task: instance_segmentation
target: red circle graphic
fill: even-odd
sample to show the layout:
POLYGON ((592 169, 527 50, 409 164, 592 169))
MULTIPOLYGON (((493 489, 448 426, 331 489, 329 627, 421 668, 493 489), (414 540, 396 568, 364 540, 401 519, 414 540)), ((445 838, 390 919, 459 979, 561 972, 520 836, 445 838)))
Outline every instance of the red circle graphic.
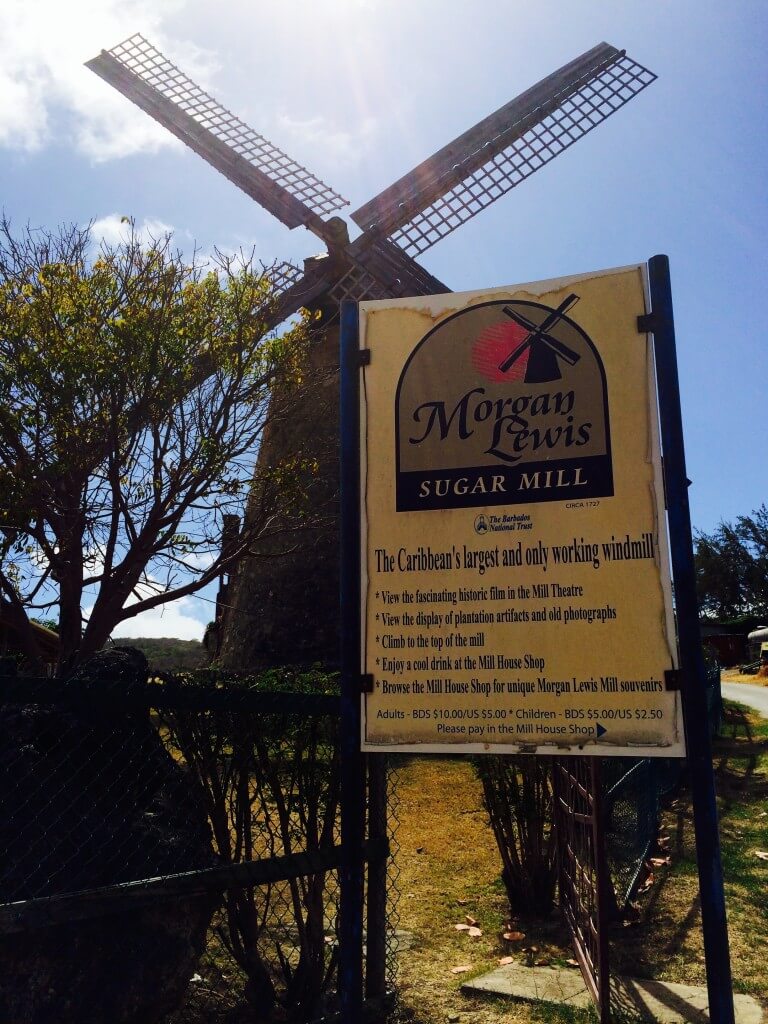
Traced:
POLYGON ((473 344, 472 355, 472 366, 489 381, 498 382, 522 380, 525 376, 530 346, 525 349, 505 373, 499 367, 527 338, 529 332, 523 327, 510 320, 494 324, 482 331, 476 338, 473 344))

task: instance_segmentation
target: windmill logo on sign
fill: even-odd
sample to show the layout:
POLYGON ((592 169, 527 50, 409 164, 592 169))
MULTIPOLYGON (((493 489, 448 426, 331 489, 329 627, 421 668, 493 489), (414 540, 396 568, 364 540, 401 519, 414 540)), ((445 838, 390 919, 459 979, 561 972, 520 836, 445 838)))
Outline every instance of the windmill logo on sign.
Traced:
MULTIPOLYGON (((614 494, 606 375, 598 348, 584 330, 567 313, 579 299, 572 292, 555 308, 527 300, 480 301, 444 318, 418 341, 404 365, 396 389, 394 414, 396 445, 396 506, 398 511, 426 511, 603 497, 614 494)), ((476 519, 476 532, 483 527, 476 519)))
MULTIPOLYGON (((475 125, 350 215, 362 233, 351 242, 345 222, 335 214, 348 201, 213 99, 142 36, 136 35, 90 61, 86 65, 165 127, 291 229, 303 225, 323 241, 328 252, 305 262, 304 271, 285 263, 273 274, 280 296, 272 316, 273 326, 303 307, 323 310, 329 320, 336 316, 342 299, 363 300, 445 293, 451 290, 414 259, 530 176, 609 117, 655 80, 655 75, 611 45, 603 42, 553 73, 475 125)), ((553 324, 529 324, 509 314, 523 332, 503 374, 519 363, 531 380, 556 372, 558 362, 572 358, 549 332, 553 324)))
POLYGON ((549 333, 564 313, 578 301, 578 296, 571 294, 546 319, 541 325, 537 326, 526 317, 509 306, 504 307, 503 312, 527 332, 527 337, 499 366, 501 373, 508 373, 517 361, 525 362, 524 383, 537 383, 554 381, 561 378, 559 360, 563 360, 572 367, 581 358, 578 354, 549 333))

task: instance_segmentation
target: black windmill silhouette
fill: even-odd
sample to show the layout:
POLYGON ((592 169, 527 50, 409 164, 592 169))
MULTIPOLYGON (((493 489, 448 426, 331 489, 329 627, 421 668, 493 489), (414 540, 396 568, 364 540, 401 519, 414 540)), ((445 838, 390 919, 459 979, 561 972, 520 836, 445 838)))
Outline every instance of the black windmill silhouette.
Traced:
POLYGON ((558 307, 549 314, 541 324, 537 325, 511 306, 505 306, 503 312, 519 325, 528 331, 528 335, 499 366, 500 371, 506 373, 527 352, 528 356, 524 381, 528 383, 542 383, 561 379, 560 359, 572 367, 580 360, 581 356, 549 333, 566 311, 578 301, 578 295, 570 294, 558 307))

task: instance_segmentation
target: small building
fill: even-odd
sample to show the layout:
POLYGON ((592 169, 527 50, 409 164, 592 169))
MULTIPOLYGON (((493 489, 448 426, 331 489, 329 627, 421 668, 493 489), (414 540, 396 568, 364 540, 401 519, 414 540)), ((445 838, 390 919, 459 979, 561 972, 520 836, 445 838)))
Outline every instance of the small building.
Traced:
POLYGON ((748 646, 748 662, 751 663, 761 660, 768 662, 768 625, 759 625, 756 629, 749 633, 747 638, 748 646))
MULTIPOLYGON (((51 675, 55 673, 59 657, 59 637, 57 633, 33 621, 32 626, 46 674, 51 675)), ((0 602, 0 657, 18 657, 23 665, 23 654, 22 647, 19 641, 19 629, 11 620, 4 602, 0 602)))
POLYGON ((729 667, 739 664, 744 661, 746 654, 746 638, 744 633, 735 633, 731 627, 721 625, 717 623, 702 621, 700 627, 703 646, 711 650, 721 667, 729 667))

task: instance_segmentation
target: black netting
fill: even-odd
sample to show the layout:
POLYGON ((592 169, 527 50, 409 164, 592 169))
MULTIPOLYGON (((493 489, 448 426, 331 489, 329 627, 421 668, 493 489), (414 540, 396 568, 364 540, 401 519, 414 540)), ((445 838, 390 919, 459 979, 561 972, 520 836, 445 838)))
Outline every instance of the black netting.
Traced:
MULTIPOLYGON (((120 999, 133 984, 150 1000, 162 991, 169 1020, 182 1024, 234 1020, 238 1012, 313 1021, 337 1010, 339 871, 339 708, 335 680, 319 673, 278 673, 225 684, 215 676, 147 681, 115 672, 67 681, 4 678, 0 718, 0 945, 8 972, 18 974, 18 990, 3 984, 0 996, 0 1018, 23 1020, 71 1003, 73 1010, 55 1018, 63 1022, 84 1019, 76 1001, 89 999, 89 1021, 120 1020, 111 984, 102 984, 115 957, 121 959, 120 999), (51 992, 35 990, 38 976, 51 992)), ((371 978, 380 977, 377 996, 386 997, 393 985, 396 938, 392 920, 394 892, 380 870, 383 916, 373 924, 382 934, 380 965, 365 964, 371 978)), ((371 806, 369 836, 391 834, 384 760, 384 788, 371 806)))

